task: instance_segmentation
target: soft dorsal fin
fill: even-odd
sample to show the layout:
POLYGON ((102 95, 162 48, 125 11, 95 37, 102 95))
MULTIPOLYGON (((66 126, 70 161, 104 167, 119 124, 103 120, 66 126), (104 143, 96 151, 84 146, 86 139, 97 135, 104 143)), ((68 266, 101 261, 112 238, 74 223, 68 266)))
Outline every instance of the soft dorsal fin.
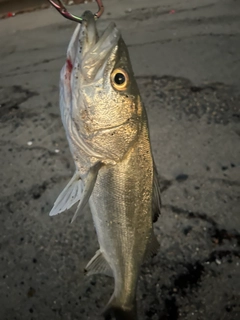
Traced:
POLYGON ((81 197, 83 184, 80 177, 79 173, 76 171, 72 178, 64 189, 60 194, 56 200, 52 209, 49 215, 52 216, 56 215, 69 209, 77 202, 79 201, 81 197))
POLYGON ((145 259, 148 261, 155 255, 156 255, 158 250, 160 246, 158 241, 154 233, 153 232, 149 242, 147 250, 145 255, 145 259))
POLYGON ((155 222, 157 221, 160 214, 161 205, 161 201, 160 188, 158 174, 155 163, 154 162, 153 175, 153 192, 152 209, 152 214, 153 222, 155 222))
POLYGON ((113 273, 111 268, 110 266, 104 257, 103 253, 99 250, 97 250, 95 255, 94 256, 89 262, 85 268, 85 271, 87 276, 95 274, 104 274, 110 277, 113 277, 113 273))

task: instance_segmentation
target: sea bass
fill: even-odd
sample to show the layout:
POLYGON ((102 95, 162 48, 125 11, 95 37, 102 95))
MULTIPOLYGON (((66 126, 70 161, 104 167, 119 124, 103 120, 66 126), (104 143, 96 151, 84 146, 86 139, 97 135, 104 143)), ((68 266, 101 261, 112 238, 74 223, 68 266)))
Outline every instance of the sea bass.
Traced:
POLYGON ((96 22, 92 13, 87 10, 83 15, 82 25, 78 24, 69 44, 66 62, 61 72, 60 81, 60 103, 61 117, 74 161, 76 169, 74 176, 59 196, 56 201, 50 215, 55 215, 70 208, 76 203, 78 204, 73 220, 80 214, 85 205, 89 203, 97 235, 100 248, 86 266, 86 273, 90 275, 100 273, 113 277, 115 282, 114 292, 105 310, 105 314, 109 313, 122 320, 137 319, 136 304, 136 290, 141 264, 149 257, 157 251, 159 245, 153 231, 153 222, 157 217, 160 211, 160 195, 157 172, 153 159, 150 142, 147 117, 133 73, 127 48, 115 24, 111 23, 99 38, 96 22))

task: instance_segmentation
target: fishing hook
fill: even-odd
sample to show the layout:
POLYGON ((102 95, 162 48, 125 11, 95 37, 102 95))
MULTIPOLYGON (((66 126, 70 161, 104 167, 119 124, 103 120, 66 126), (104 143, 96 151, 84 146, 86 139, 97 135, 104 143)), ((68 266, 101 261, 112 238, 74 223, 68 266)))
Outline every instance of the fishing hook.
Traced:
MULTIPOLYGON (((57 3, 54 3, 56 2, 52 0, 48 0, 52 5, 54 7, 58 10, 58 12, 66 18, 73 21, 80 23, 84 20, 82 19, 84 18, 74 15, 67 11, 66 7, 64 5, 61 0, 57 0, 57 3)), ((96 0, 96 1, 98 5, 98 13, 97 11, 94 15, 95 19, 97 19, 102 15, 104 11, 104 7, 102 3, 102 0, 96 0)))

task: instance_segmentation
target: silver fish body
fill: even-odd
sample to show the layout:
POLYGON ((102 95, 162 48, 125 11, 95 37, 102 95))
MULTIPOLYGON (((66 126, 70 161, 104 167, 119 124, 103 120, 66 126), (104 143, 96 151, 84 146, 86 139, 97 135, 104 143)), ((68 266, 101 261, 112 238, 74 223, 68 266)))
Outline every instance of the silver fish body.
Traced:
POLYGON ((50 215, 54 215, 69 209, 73 204, 78 202, 78 207, 74 217, 81 211, 87 202, 89 203, 98 237, 99 249, 86 267, 87 275, 102 273, 114 277, 115 287, 111 300, 105 310, 107 314, 113 312, 117 319, 137 319, 136 306, 136 289, 141 265, 144 260, 157 250, 158 244, 153 232, 153 221, 160 211, 160 196, 157 173, 153 160, 149 136, 147 117, 133 73, 127 49, 115 24, 111 24, 99 38, 93 15, 89 12, 84 12, 82 26, 77 27, 70 42, 67 55, 67 61, 61 72, 60 89, 60 105, 62 120, 76 167, 75 175, 60 195, 56 201, 50 215))

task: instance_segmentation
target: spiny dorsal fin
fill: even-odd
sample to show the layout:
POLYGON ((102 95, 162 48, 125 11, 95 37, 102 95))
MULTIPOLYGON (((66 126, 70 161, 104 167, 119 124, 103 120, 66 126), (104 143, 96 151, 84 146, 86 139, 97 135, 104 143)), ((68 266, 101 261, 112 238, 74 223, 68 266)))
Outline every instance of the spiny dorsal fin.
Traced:
POLYGON ((152 214, 153 222, 155 222, 157 221, 159 216, 161 212, 160 213, 161 205, 161 201, 160 188, 158 174, 155 163, 154 162, 153 179, 153 192, 152 209, 152 214))
POLYGON ((94 256, 89 262, 85 268, 85 271, 87 276, 95 274, 104 274, 110 277, 113 277, 113 273, 111 268, 110 266, 104 257, 102 252, 99 250, 97 250, 95 255, 94 256))
POLYGON ((76 171, 72 178, 64 189, 60 194, 56 200, 52 209, 49 215, 52 216, 56 215, 69 209, 77 202, 79 201, 81 197, 83 184, 82 183, 79 173, 76 171))

